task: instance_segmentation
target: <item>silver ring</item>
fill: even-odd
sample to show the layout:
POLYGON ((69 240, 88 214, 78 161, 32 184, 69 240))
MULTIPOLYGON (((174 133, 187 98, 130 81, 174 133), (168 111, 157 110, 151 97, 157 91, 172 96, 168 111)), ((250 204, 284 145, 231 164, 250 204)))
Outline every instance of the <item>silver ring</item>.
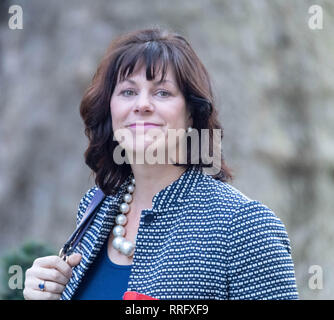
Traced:
POLYGON ((43 281, 39 283, 38 288, 39 286, 40 291, 45 291, 45 280, 43 280, 43 281))

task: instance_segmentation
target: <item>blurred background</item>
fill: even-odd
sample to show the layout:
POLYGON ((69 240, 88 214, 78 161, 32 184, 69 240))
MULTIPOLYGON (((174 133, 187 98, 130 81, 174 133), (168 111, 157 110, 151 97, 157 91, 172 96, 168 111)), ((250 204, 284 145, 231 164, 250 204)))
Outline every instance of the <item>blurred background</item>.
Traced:
POLYGON ((111 40, 122 33, 136 29, 158 26, 178 32, 187 38, 211 74, 216 100, 224 130, 223 150, 225 159, 236 175, 233 185, 249 197, 260 201, 269 206, 284 223, 290 237, 300 299, 334 299, 334 129, 334 4, 330 1, 252 0, 184 0, 107 0, 85 1, 1 0, 0 5, 0 250, 3 299, 18 298, 21 290, 8 289, 11 274, 9 265, 29 265, 29 257, 48 252, 57 252, 74 228, 78 204, 82 196, 94 183, 83 157, 87 142, 79 112, 79 105, 84 91, 90 82, 100 60, 111 40), (11 5, 21 5, 23 12, 23 29, 10 30, 8 22, 12 14, 8 12, 11 5), (311 29, 309 23, 312 16, 308 9, 313 5, 319 5, 323 12, 322 29, 311 29))

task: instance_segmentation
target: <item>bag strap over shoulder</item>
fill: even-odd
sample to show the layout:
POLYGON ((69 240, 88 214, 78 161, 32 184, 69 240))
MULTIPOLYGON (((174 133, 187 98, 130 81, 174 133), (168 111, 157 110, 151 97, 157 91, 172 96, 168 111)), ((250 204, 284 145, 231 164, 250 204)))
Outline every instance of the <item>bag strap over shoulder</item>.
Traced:
POLYGON ((98 210, 99 205, 101 204, 106 197, 102 190, 98 188, 86 210, 81 221, 75 230, 68 239, 60 251, 58 255, 66 261, 66 257, 73 253, 74 250, 78 244, 81 240, 88 227, 90 226, 94 219, 98 210))

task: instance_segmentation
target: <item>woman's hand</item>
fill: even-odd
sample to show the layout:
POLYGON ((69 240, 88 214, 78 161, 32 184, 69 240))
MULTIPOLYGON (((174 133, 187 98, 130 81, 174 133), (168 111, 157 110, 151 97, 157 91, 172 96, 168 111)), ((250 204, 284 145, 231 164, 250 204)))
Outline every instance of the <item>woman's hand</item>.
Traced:
POLYGON ((82 254, 76 253, 68 257, 67 262, 66 262, 61 258, 57 256, 50 256, 38 258, 35 260, 31 268, 26 271, 25 286, 23 293, 25 300, 59 300, 63 291, 64 291, 65 287, 72 275, 72 268, 79 264, 82 254), (44 284, 44 288, 42 291, 39 287, 40 284, 44 284))

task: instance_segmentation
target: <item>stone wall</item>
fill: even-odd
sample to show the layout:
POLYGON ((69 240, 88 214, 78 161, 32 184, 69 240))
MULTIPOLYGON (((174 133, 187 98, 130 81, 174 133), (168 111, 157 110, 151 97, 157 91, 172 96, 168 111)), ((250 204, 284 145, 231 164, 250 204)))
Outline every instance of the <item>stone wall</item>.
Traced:
POLYGON ((334 7, 331 1, 299 1, 281 0, 231 1, 215 0, 159 1, 153 0, 45 1, 41 0, 7 1, 0 2, 0 236, 0 253, 16 246, 29 239, 38 239, 59 248, 74 227, 78 202, 86 191, 94 182, 82 156, 87 143, 78 110, 82 95, 110 41, 118 34, 135 29, 159 25, 183 34, 190 42, 211 74, 225 135, 223 143, 226 161, 237 175, 233 185, 250 197, 268 205, 285 224, 291 241, 299 290, 301 299, 334 298, 334 214, 334 92, 334 39, 334 7), (323 30, 311 30, 308 26, 308 8, 314 4, 321 5, 324 13, 323 30), (8 7, 13 4, 20 4, 23 10, 23 30, 10 30, 8 26, 8 7), (312 290, 308 283, 311 276, 308 269, 313 265, 319 265, 323 271, 323 289, 312 290))

